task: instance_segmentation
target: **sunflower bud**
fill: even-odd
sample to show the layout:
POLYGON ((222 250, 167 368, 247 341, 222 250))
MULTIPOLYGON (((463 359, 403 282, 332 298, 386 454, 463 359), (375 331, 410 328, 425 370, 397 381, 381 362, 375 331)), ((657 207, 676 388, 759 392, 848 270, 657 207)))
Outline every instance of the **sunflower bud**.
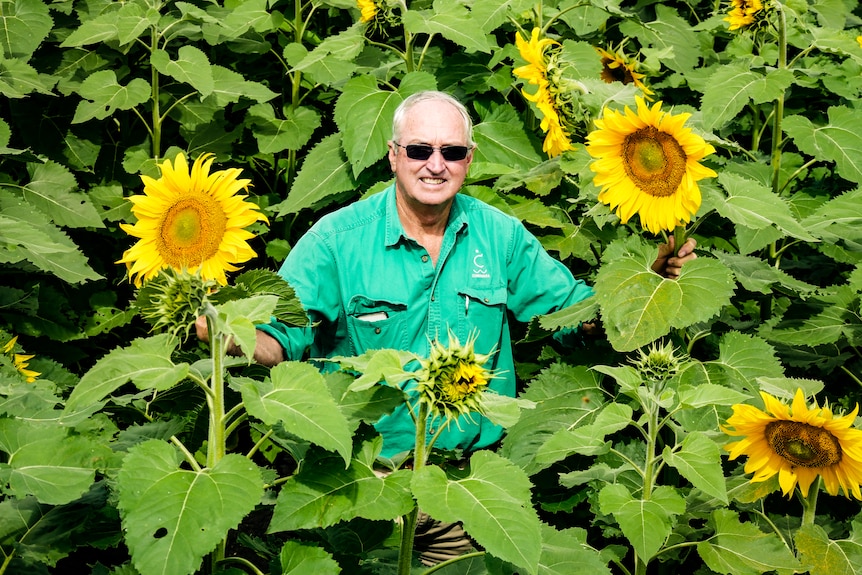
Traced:
POLYGON ((474 345, 476 337, 475 333, 462 345, 460 341, 450 330, 448 334, 448 345, 444 345, 437 340, 432 341, 429 357, 421 362, 421 366, 416 375, 420 400, 428 405, 431 417, 445 419, 445 425, 463 414, 468 415, 472 412, 483 413, 483 394, 494 374, 483 366, 494 353, 480 354, 475 352, 474 345))
POLYGON ((685 355, 677 355, 677 349, 670 343, 658 345, 653 342, 645 352, 643 349, 638 350, 638 357, 632 360, 633 365, 640 373, 645 380, 657 382, 662 382, 671 379, 679 370, 685 359, 685 355))
POLYGON ((199 272, 192 274, 187 271, 177 271, 171 268, 166 268, 139 290, 136 303, 141 312, 141 316, 151 325, 154 331, 168 332, 184 340, 188 339, 192 325, 198 316, 202 314, 202 309, 207 301, 207 297, 218 285, 215 280, 204 280, 199 272))

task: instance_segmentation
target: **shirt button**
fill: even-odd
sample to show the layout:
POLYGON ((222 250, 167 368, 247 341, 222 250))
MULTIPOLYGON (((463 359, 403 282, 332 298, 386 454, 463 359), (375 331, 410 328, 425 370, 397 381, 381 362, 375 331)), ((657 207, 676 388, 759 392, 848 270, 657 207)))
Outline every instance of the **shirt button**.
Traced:
POLYGON ((489 299, 488 298, 484 298, 483 302, 484 301, 486 303, 490 302, 489 301, 489 299))
POLYGON ((376 327, 374 331, 376 335, 381 333, 381 329, 380 327, 376 327))
POLYGON ((429 256, 427 255, 423 255, 421 259, 422 259, 423 262, 427 263, 429 259, 429 256))

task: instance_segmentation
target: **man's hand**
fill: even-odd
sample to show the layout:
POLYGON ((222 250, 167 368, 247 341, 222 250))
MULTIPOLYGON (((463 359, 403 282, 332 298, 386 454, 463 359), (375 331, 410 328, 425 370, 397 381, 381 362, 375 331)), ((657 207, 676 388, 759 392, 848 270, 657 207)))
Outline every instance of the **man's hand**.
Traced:
MULTIPOLYGON (((259 330, 256 330, 256 345, 253 359, 258 363, 271 367, 285 360, 284 351, 279 342, 269 335, 259 330)), ((195 329, 197 337, 202 341, 209 342, 209 336, 206 318, 205 316, 199 316, 195 322, 195 329)), ((243 351, 235 344, 232 338, 227 342, 227 355, 240 356, 244 355, 243 351)))
POLYGON ((684 264, 697 258, 697 256, 694 252, 696 245, 696 240, 693 238, 688 238, 681 248, 676 253, 674 257, 675 239, 672 235, 667 243, 659 244, 658 255, 655 261, 652 265, 652 270, 660 275, 669 279, 676 279, 680 276, 681 269, 684 264))

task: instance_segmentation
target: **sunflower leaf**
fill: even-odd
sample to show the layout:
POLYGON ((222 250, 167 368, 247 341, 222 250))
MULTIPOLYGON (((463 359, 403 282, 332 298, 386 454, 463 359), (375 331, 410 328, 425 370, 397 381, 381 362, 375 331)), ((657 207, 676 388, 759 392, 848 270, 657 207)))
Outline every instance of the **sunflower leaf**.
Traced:
POLYGON ((98 402, 129 381, 133 381, 139 389, 147 389, 166 390, 184 379, 188 373, 189 368, 188 364, 175 365, 170 358, 179 343, 178 339, 166 333, 153 337, 136 339, 128 347, 115 349, 100 359, 81 379, 75 387, 66 403, 66 413, 72 413, 93 403, 98 402))
POLYGON ((75 228, 89 227, 94 228, 104 228, 105 226, 87 194, 73 192, 78 186, 74 176, 66 167, 50 160, 39 164, 28 164, 28 169, 32 172, 31 180, 24 188, 23 194, 26 201, 49 216, 56 225, 75 228))
POLYGON ((610 342, 617 351, 631 351, 667 335, 674 328, 682 328, 707 320, 718 313, 728 303, 733 292, 732 274, 725 266, 716 260, 700 258, 686 264, 677 280, 666 279, 653 272, 650 267, 655 257, 655 248, 634 237, 616 242, 607 249, 603 257, 604 262, 597 275, 595 285, 595 296, 600 306, 604 325, 610 342))
POLYGON ((288 540, 283 546, 279 555, 281 570, 282 575, 305 575, 312 573, 319 575, 336 574, 340 573, 341 569, 333 557, 323 549, 315 545, 288 540))
POLYGON ((321 124, 320 114, 311 108, 301 106, 295 109, 287 110, 285 119, 276 118, 272 106, 264 103, 253 105, 249 110, 247 122, 251 125, 254 136, 258 143, 259 151, 264 154, 275 154, 284 150, 298 150, 307 144, 313 133, 321 124))
POLYGON ((308 152, 286 200, 270 206, 270 210, 277 216, 296 213, 305 208, 324 205, 326 200, 331 201, 336 194, 356 189, 356 184, 350 170, 350 162, 345 158, 341 143, 341 133, 336 133, 326 137, 308 152))
POLYGON ((710 538, 697 544, 698 553, 711 570, 718 573, 763 573, 775 571, 780 575, 791 575, 799 572, 800 567, 799 562, 779 536, 774 533, 764 533, 751 523, 741 523, 737 513, 727 509, 720 509, 713 512, 711 519, 715 532, 710 538))
POLYGON ((29 58, 42 43, 51 31, 53 26, 53 21, 46 3, 23 0, 3 1, 3 12, 0 21, 0 53, 7 57, 16 57, 29 58))
POLYGON ((607 562, 598 551, 590 546, 587 542, 587 531, 580 528, 571 528, 559 530, 547 525, 542 524, 542 550, 540 562, 542 566, 540 572, 544 575, 611 575, 607 562))
POLYGON ((688 433, 677 451, 666 446, 662 456, 666 463, 675 468, 696 488, 726 504, 728 503, 728 497, 722 465, 721 454, 717 445, 703 433, 697 432, 688 433))
POLYGON ((82 83, 78 91, 83 99, 78 105, 72 123, 76 124, 85 122, 92 119, 102 120, 113 114, 117 110, 128 110, 149 100, 151 96, 151 88, 148 82, 140 78, 134 78, 125 86, 120 85, 113 70, 100 70, 87 77, 82 83))
POLYGON ((862 135, 853 127, 862 124, 862 112, 846 107, 833 106, 828 109, 829 123, 822 126, 816 125, 804 116, 795 115, 785 118, 782 125, 784 129, 802 151, 813 156, 820 161, 835 162, 839 176, 856 183, 862 183, 862 135))
POLYGON ((757 104, 774 100, 783 94, 793 81, 793 73, 788 70, 773 70, 763 74, 751 71, 748 62, 738 62, 718 67, 706 84, 706 89, 702 98, 701 110, 703 115, 704 129, 711 130, 725 125, 731 120, 751 101, 757 104))
POLYGON ((215 87, 211 65, 205 53, 198 48, 188 45, 179 48, 177 60, 171 60, 169 55, 165 50, 157 49, 151 54, 151 63, 156 70, 179 81, 190 85, 201 94, 201 97, 205 97, 212 93, 215 87))
POLYGON ((670 486, 658 486, 647 500, 635 498, 624 485, 619 483, 605 486, 599 493, 599 503, 602 513, 612 514, 639 557, 645 561, 653 557, 660 549, 671 531, 673 517, 685 512, 685 500, 670 486))
POLYGON ((258 467, 247 458, 236 454, 228 454, 212 468, 197 471, 182 469, 179 452, 169 444, 156 440, 150 440, 130 449, 117 476, 120 509, 127 543, 136 569, 143 575, 164 575, 196 572, 203 557, 217 546, 232 528, 259 503, 263 493, 263 483, 258 467))
POLYGON ((342 413, 329 391, 322 374, 310 363, 287 361, 279 364, 271 370, 269 380, 257 381, 244 377, 234 378, 234 382, 239 384, 244 404, 249 414, 269 425, 281 424, 285 430, 305 440, 316 444, 328 450, 335 451, 342 457, 345 466, 350 463, 352 434, 348 420, 342 413))
POLYGON ((468 53, 477 52, 491 53, 491 41, 489 35, 482 32, 481 23, 473 21, 471 12, 459 0, 435 0, 433 4, 433 10, 411 10, 403 12, 403 21, 405 29, 414 34, 439 34, 445 38, 465 48, 468 53))
POLYGON ((745 390, 756 393, 758 388, 752 384, 759 377, 783 377, 784 370, 776 355, 775 349, 762 338, 736 332, 728 332, 719 341, 719 357, 715 361, 697 362, 683 372, 680 380, 687 385, 694 385, 696 390, 704 384, 711 384, 728 387, 740 391, 745 390))
POLYGON ((851 535, 849 539, 831 540, 821 526, 814 524, 802 525, 796 533, 794 539, 800 558, 810 575, 834 575, 838 573, 858 575, 862 566, 862 525, 857 519, 853 524, 851 535))
POLYGON ((457 480, 449 479, 440 467, 428 465, 414 472, 412 489, 420 508, 436 519, 445 522, 462 521, 465 530, 492 555, 525 568, 530 573, 537 574, 541 549, 541 523, 531 503, 530 482, 526 474, 511 462, 490 451, 479 451, 470 456, 469 475, 457 480))
POLYGON ((391 520, 407 513, 414 507, 414 501, 409 488, 411 472, 402 469, 380 478, 375 472, 375 460, 382 447, 382 438, 378 436, 363 441, 347 469, 341 459, 332 454, 313 449, 309 451, 299 472, 293 476, 281 488, 269 528, 270 532, 289 531, 333 526, 338 522, 360 517, 371 520, 391 520))

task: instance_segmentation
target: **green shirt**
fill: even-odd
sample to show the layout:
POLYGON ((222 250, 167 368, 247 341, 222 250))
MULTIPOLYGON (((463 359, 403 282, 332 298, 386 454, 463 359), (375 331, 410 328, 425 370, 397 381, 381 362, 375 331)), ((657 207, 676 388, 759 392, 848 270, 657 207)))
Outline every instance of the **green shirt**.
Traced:
MULTIPOLYGON (((477 329, 476 353, 498 350, 487 367, 502 374, 491 380, 490 389, 508 396, 515 396, 515 375, 509 327, 509 314, 523 322, 583 300, 592 294, 592 288, 574 278, 563 264, 550 256, 519 220, 462 193, 455 196, 436 267, 424 248, 407 236, 397 214, 394 185, 382 192, 323 217, 296 243, 279 272, 294 289, 316 328, 289 328, 276 322, 259 327, 280 341, 288 359, 299 359, 309 347, 311 357, 356 356, 369 350, 389 348, 410 351, 427 358, 430 338, 447 343, 447 327, 463 342, 477 329)), ((502 428, 473 413, 473 422, 463 416, 437 439, 435 447, 474 449, 488 446, 502 437, 502 428)), ((384 438, 383 457, 392 457, 415 446, 415 428, 405 404, 381 419, 375 426, 384 438)))

